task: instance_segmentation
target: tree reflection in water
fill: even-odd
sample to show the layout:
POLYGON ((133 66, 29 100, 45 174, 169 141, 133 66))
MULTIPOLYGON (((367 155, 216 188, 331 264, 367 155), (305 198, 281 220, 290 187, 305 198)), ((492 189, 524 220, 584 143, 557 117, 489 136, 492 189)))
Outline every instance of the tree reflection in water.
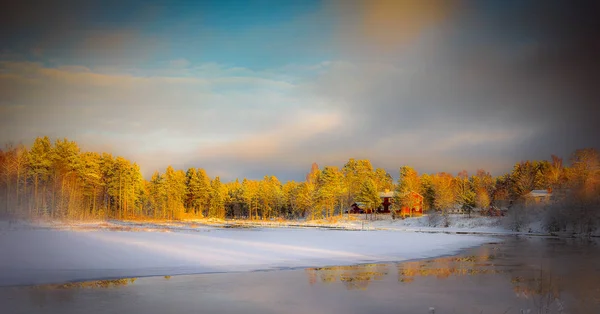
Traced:
POLYGON ((367 289, 371 280, 382 280, 389 272, 390 265, 386 264, 360 264, 362 265, 346 266, 338 266, 306 269, 309 278, 309 282, 312 286, 317 283, 317 279, 320 279, 320 283, 330 283, 338 280, 343 283, 347 290, 353 290, 358 289, 363 290, 367 289))
POLYGON ((438 279, 445 279, 451 276, 468 276, 488 274, 497 274, 505 271, 494 267, 494 260, 495 256, 490 254, 485 254, 455 257, 445 257, 427 260, 402 263, 397 265, 398 271, 398 281, 405 283, 413 282, 415 277, 434 277, 438 279))
POLYGON ((73 282, 58 284, 54 284, 38 285, 30 287, 31 289, 36 290, 45 290, 66 289, 89 288, 105 288, 125 286, 131 284, 135 282, 137 278, 123 278, 121 279, 103 280, 89 281, 77 282, 73 282))
MULTIPOLYGON (((319 282, 325 284, 340 280, 348 290, 359 289, 367 289, 371 280, 380 280, 386 277, 392 279, 396 275, 398 284, 410 286, 424 284, 426 280, 446 280, 453 277, 457 279, 475 276, 482 279, 476 283, 469 280, 459 282, 469 286, 475 294, 479 284, 494 283, 510 288, 502 293, 514 293, 515 300, 525 300, 530 304, 527 309, 532 313, 561 313, 565 312, 574 313, 596 313, 600 306, 600 262, 600 241, 595 240, 585 241, 569 239, 517 238, 501 243, 491 244, 467 251, 464 255, 390 264, 374 264, 351 266, 312 268, 306 270, 310 284, 314 285, 319 282), (396 274, 389 270, 397 270, 396 274)), ((453 281, 450 285, 457 284, 453 281)))
POLYGON ((79 289, 102 289, 127 286, 134 283, 137 278, 122 278, 120 279, 104 280, 73 282, 57 284, 47 284, 25 287, 24 289, 29 290, 29 295, 32 301, 32 303, 39 307, 44 307, 48 301, 53 300, 57 301, 59 303, 66 303, 72 301, 76 290, 79 289))

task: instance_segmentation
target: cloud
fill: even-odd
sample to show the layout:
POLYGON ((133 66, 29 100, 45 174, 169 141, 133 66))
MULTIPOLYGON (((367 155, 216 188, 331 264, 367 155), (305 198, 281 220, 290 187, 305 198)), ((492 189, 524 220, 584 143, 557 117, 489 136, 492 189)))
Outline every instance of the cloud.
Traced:
POLYGON ((165 48, 160 40, 143 30, 154 21, 159 11, 157 7, 135 1, 114 1, 110 0, 100 3, 85 1, 62 0, 49 2, 26 0, 9 2, 0 12, 0 45, 0 49, 10 49, 14 52, 39 60, 56 64, 71 64, 129 66, 146 62, 165 48))
POLYGON ((110 149, 112 153, 128 157, 139 162, 147 175, 156 169, 162 169, 169 164, 201 167, 204 162, 245 154, 251 160, 251 152, 280 155, 280 149, 306 140, 335 125, 338 121, 334 112, 320 112, 317 101, 308 96, 299 97, 291 92, 295 85, 258 76, 238 76, 240 72, 253 73, 247 70, 210 67, 211 75, 189 77, 157 76, 138 76, 126 73, 116 74, 102 74, 81 66, 46 67, 38 63, 22 62, 0 62, 0 84, 5 92, 0 95, 0 107, 3 112, 0 129, 0 141, 12 140, 29 142, 37 136, 68 137, 78 141, 87 149, 110 149))
MULTIPOLYGON (((599 38, 594 35, 598 5, 582 1, 577 7, 554 3, 541 7, 532 1, 487 2, 449 1, 374 1, 330 1, 318 11, 305 14, 277 29, 257 26, 227 38, 224 31, 199 30, 201 34, 185 45, 209 47, 238 56, 241 62, 226 66, 213 60, 199 63, 184 53, 164 59, 163 63, 149 69, 135 62, 140 50, 156 45, 137 28, 125 23, 108 32, 85 29, 69 38, 91 33, 89 40, 77 42, 57 66, 26 61, 3 48, 0 69, 0 141, 29 141, 39 135, 74 138, 90 149, 107 150, 139 162, 146 175, 171 163, 178 168, 203 167, 212 175, 259 178, 270 173, 284 179, 302 180, 311 163, 340 166, 350 158, 367 158, 396 176, 398 166, 409 164, 424 172, 486 169, 497 174, 510 169, 518 160, 548 158, 551 153, 567 157, 576 147, 599 147, 598 130, 600 94, 599 38), (281 51, 286 63, 282 66, 243 66, 246 55, 237 53, 240 47, 250 49, 249 55, 264 60, 281 51), (295 56, 318 55, 315 51, 331 53, 332 57, 308 63, 295 56), (80 62, 86 51, 102 62, 91 64, 80 62), (299 43, 292 37, 280 38, 299 31, 299 43)), ((54 17, 35 22, 27 15, 28 31, 42 31, 54 17)), ((60 22, 71 27, 83 26, 79 17, 60 22)), ((188 50, 210 56, 209 48, 188 50)), ((24 21, 13 19, 3 23, 18 25, 24 21)))
POLYGON ((433 28, 448 20, 459 8, 460 0, 431 0, 423 1, 401 0, 329 0, 326 7, 335 20, 333 44, 337 52, 347 57, 364 58, 367 54, 378 59, 385 58, 398 54, 418 40, 421 36, 425 35, 433 28))
POLYGON ((341 13, 338 22, 343 32, 338 42, 342 62, 332 62, 329 71, 308 87, 316 94, 344 103, 344 110, 352 114, 352 125, 358 130, 337 141, 362 147, 383 147, 372 142, 386 142, 388 151, 370 154, 388 166, 395 157, 396 163, 417 165, 421 171, 457 171, 465 165, 472 169, 491 160, 498 161, 489 169, 497 173, 508 169, 511 163, 521 159, 546 158, 552 153, 567 157, 574 149, 588 146, 599 147, 598 128, 600 93, 593 85, 600 85, 600 62, 591 55, 599 53, 598 37, 593 34, 594 25, 598 25, 599 5, 588 1, 570 5, 556 3, 544 8, 531 1, 496 4, 489 2, 456 2, 445 9, 429 6, 429 2, 403 8, 409 2, 379 1, 368 2, 357 1, 337 3, 341 13), (390 17, 380 23, 366 18, 379 14, 390 17), (408 12, 416 13, 414 19, 399 17, 408 12), (438 160, 424 162, 425 156, 437 156, 438 160), (406 23, 404 31, 399 23, 406 23))
POLYGON ((261 162, 282 154, 290 156, 290 153, 297 150, 298 145, 312 140, 316 136, 333 131, 341 125, 341 117, 335 113, 305 111, 299 108, 294 114, 293 119, 286 119, 284 115, 280 116, 281 120, 271 126, 270 130, 253 134, 243 134, 239 139, 205 147, 199 152, 199 156, 206 158, 222 158, 228 156, 233 157, 240 162, 256 161, 261 162))

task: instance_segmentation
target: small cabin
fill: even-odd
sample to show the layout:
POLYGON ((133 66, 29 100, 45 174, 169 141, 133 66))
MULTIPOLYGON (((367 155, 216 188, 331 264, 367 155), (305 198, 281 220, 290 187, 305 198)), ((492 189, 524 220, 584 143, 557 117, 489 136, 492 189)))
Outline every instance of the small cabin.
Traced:
POLYGON ((394 193, 394 191, 385 190, 387 191, 379 193, 379 195, 382 201, 380 209, 379 208, 378 213, 390 213, 390 207, 393 201, 394 193))
POLYGON ((524 196, 527 204, 544 204, 548 203, 551 199, 552 195, 552 191, 550 190, 533 190, 524 196))
POLYGON ((361 214, 366 213, 366 209, 367 211, 365 204, 361 202, 356 202, 351 205, 350 209, 346 211, 346 213, 353 214, 361 214))

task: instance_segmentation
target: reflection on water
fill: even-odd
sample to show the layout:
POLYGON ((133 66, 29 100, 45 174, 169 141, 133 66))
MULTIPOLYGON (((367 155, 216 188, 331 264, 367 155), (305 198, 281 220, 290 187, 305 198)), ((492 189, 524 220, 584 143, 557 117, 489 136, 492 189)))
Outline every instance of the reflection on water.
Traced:
POLYGON ((428 280, 435 280, 437 285, 445 285, 444 281, 453 279, 450 284, 458 282, 465 283, 458 278, 465 277, 471 280, 477 277, 484 277, 478 282, 485 284, 491 281, 500 283, 505 282, 509 284, 515 299, 528 301, 532 309, 532 313, 565 313, 565 301, 570 299, 571 313, 587 313, 587 308, 600 309, 600 254, 598 240, 558 239, 520 239, 486 245, 461 256, 444 257, 393 264, 372 264, 315 268, 306 269, 309 285, 321 284, 326 285, 339 281, 349 290, 361 289, 366 290, 372 281, 382 280, 386 277, 396 276, 398 282, 403 285, 423 285, 428 280), (394 267, 397 272, 390 272, 394 267))
POLYGON ((452 276, 470 276, 486 274, 495 274, 507 271, 494 266, 494 255, 488 253, 486 247, 480 255, 474 255, 454 257, 444 257, 426 260, 406 262, 398 264, 365 264, 349 266, 339 266, 315 268, 310 268, 306 269, 309 282, 312 286, 318 282, 323 283, 330 283, 338 280, 344 284, 348 290, 359 289, 367 289, 371 280, 382 280, 386 275, 390 274, 390 269, 394 267, 397 268, 397 277, 399 282, 406 283, 414 282, 415 277, 428 277, 432 276, 438 279, 443 279, 452 276))
POLYGON ((486 255, 457 257, 447 257, 430 260, 410 262, 397 265, 398 271, 398 281, 406 283, 414 282, 415 277, 428 277, 432 276, 438 279, 444 279, 453 276, 470 276, 488 274, 494 274, 502 272, 504 270, 495 268, 493 263, 494 255, 484 254, 486 255))
MULTIPOLYGON (((29 287, 29 289, 38 290, 63 289, 89 288, 106 288, 124 286, 129 284, 133 284, 137 278, 121 278, 123 279, 104 280, 88 281, 78 282, 74 282, 58 284, 52 284, 38 285, 29 287)), ((166 278, 171 276, 165 276, 166 278)))
POLYGON ((362 264, 364 265, 348 266, 340 266, 316 268, 309 268, 305 270, 309 278, 309 282, 312 286, 317 282, 317 278, 323 283, 330 283, 340 280, 348 290, 358 289, 362 290, 366 290, 371 280, 382 280, 389 272, 390 265, 384 264, 362 264))
POLYGON ((72 301, 76 295, 72 290, 77 289, 102 289, 125 286, 134 283, 137 278, 121 278, 123 279, 103 280, 77 282, 54 284, 37 285, 35 286, 25 287, 20 290, 27 290, 31 301, 31 302, 39 308, 43 308, 53 299, 60 303, 66 303, 72 301))
POLYGON ((188 313, 230 313, 427 313, 432 306, 437 313, 600 313, 600 240, 588 241, 569 239, 530 238, 507 238, 504 242, 490 244, 466 251, 459 255, 400 263, 370 264, 313 268, 302 270, 156 277, 92 281, 18 288, 0 288, 0 302, 12 313, 127 313, 133 310, 147 314, 172 312, 188 313))

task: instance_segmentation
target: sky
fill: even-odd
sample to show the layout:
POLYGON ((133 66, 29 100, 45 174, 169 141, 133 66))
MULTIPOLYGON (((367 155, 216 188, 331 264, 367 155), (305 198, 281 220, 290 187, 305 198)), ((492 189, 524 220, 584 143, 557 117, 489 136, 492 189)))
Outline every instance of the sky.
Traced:
POLYGON ((552 153, 567 159, 576 148, 600 147, 600 60, 600 37, 595 33, 600 27, 600 5, 597 1, 471 0, 335 0, 103 1, 71 0, 39 1, 25 0, 9 4, 0 11, 0 142, 31 144, 37 135, 76 140, 85 151, 105 151, 138 162, 145 176, 170 165, 182 169, 199 167, 226 180, 276 175, 281 180, 302 180, 312 164, 342 166, 349 158, 368 159, 397 178, 399 166, 410 165, 422 173, 472 171, 483 168, 497 175, 510 170, 516 161, 528 159, 548 159, 552 153))

